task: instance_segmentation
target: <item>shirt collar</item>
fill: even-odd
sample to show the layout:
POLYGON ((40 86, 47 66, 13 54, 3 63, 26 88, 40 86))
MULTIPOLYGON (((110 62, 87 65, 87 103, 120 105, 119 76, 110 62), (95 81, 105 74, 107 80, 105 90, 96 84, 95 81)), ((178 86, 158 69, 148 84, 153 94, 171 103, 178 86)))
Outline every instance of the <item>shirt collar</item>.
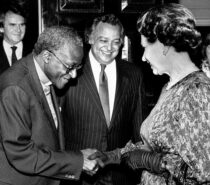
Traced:
MULTIPOLYGON (((91 66, 94 66, 92 67, 96 68, 100 70, 101 68, 100 64, 95 58, 93 55, 92 51, 90 49, 89 55, 91 66)), ((114 59, 111 63, 107 64, 105 70, 108 70, 110 68, 114 68, 112 67, 116 65, 116 60, 114 59)))
POLYGON ((12 45, 7 42, 4 40, 3 39, 3 44, 5 48, 10 49, 11 49, 12 46, 16 46, 18 48, 22 48, 23 46, 23 45, 22 41, 16 44, 17 45, 12 45))

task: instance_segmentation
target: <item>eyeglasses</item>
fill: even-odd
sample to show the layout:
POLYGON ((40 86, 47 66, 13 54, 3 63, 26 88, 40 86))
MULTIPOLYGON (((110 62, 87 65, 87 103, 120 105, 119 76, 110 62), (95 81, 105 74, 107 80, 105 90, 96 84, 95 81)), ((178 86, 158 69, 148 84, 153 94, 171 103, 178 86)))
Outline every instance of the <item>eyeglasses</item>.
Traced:
POLYGON ((74 65, 70 66, 64 63, 58 58, 54 52, 48 50, 48 53, 49 51, 52 55, 53 53, 53 55, 66 69, 66 74, 68 74, 73 70, 78 70, 82 68, 82 65, 74 65))

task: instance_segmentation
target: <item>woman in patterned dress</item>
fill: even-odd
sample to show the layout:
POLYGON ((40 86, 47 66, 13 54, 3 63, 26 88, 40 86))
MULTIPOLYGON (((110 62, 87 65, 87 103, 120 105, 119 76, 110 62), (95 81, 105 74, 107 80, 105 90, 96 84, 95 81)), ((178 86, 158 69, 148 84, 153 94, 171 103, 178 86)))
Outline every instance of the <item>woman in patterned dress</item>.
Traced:
POLYGON ((201 36, 195 27, 195 20, 191 12, 183 6, 178 4, 169 4, 155 7, 151 9, 147 12, 139 19, 137 24, 139 33, 141 34, 141 44, 144 49, 142 60, 149 63, 155 75, 167 74, 170 78, 169 82, 163 87, 161 94, 157 103, 147 118, 143 123, 140 131, 143 141, 142 149, 131 151, 124 154, 123 158, 123 162, 134 169, 143 168, 141 179, 141 185, 188 184, 202 184, 200 183, 210 184, 210 80, 198 69, 199 63, 198 56, 200 52, 201 44, 201 36))
POLYGON ((149 63, 155 75, 167 74, 170 78, 169 82, 163 87, 161 94, 157 103, 149 115, 142 124, 140 131, 142 138, 142 143, 135 143, 137 144, 128 143, 125 148, 107 153, 99 153, 96 156, 100 157, 106 164, 119 162, 119 158, 121 155, 121 162, 135 170, 142 169, 141 180, 140 185, 168 185, 182 184, 186 185, 199 184, 210 184, 210 79, 196 66, 200 66, 198 56, 201 50, 201 36, 195 27, 195 20, 191 12, 186 8, 179 4, 169 4, 167 5, 162 5, 152 8, 139 18, 137 26, 141 37, 141 44, 144 49, 142 60, 149 63))

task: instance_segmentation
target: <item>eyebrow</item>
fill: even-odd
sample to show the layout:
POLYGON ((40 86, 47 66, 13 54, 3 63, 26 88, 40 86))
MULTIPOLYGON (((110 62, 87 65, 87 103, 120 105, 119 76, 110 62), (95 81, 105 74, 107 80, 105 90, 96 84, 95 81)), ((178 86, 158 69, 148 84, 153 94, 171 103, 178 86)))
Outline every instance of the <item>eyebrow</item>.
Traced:
MULTIPOLYGON (((108 37, 99 36, 97 39, 103 39, 110 40, 108 37)), ((113 39, 114 40, 121 40, 121 37, 113 39)))

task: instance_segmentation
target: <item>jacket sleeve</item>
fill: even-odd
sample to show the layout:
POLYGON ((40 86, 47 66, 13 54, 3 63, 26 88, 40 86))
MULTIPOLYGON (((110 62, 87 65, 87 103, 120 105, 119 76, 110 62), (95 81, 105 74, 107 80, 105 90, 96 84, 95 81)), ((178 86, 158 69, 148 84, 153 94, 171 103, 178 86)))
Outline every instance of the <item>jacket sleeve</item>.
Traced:
POLYGON ((22 173, 33 175, 38 175, 66 179, 78 179, 81 173, 83 164, 83 156, 81 152, 55 151, 50 147, 39 143, 39 146, 32 138, 34 118, 35 120, 40 115, 33 115, 33 119, 30 115, 30 111, 35 107, 29 103, 31 97, 26 94, 22 89, 16 86, 10 86, 5 89, 1 94, 0 99, 0 122, 1 138, 4 151, 9 163, 17 170, 22 173))
POLYGON ((136 79, 137 87, 135 95, 135 103, 133 121, 133 142, 135 143, 141 140, 140 135, 140 128, 144 118, 145 118, 144 112, 143 110, 143 106, 145 106, 145 90, 143 80, 143 75, 142 75, 140 70, 138 70, 138 75, 137 73, 136 79))

